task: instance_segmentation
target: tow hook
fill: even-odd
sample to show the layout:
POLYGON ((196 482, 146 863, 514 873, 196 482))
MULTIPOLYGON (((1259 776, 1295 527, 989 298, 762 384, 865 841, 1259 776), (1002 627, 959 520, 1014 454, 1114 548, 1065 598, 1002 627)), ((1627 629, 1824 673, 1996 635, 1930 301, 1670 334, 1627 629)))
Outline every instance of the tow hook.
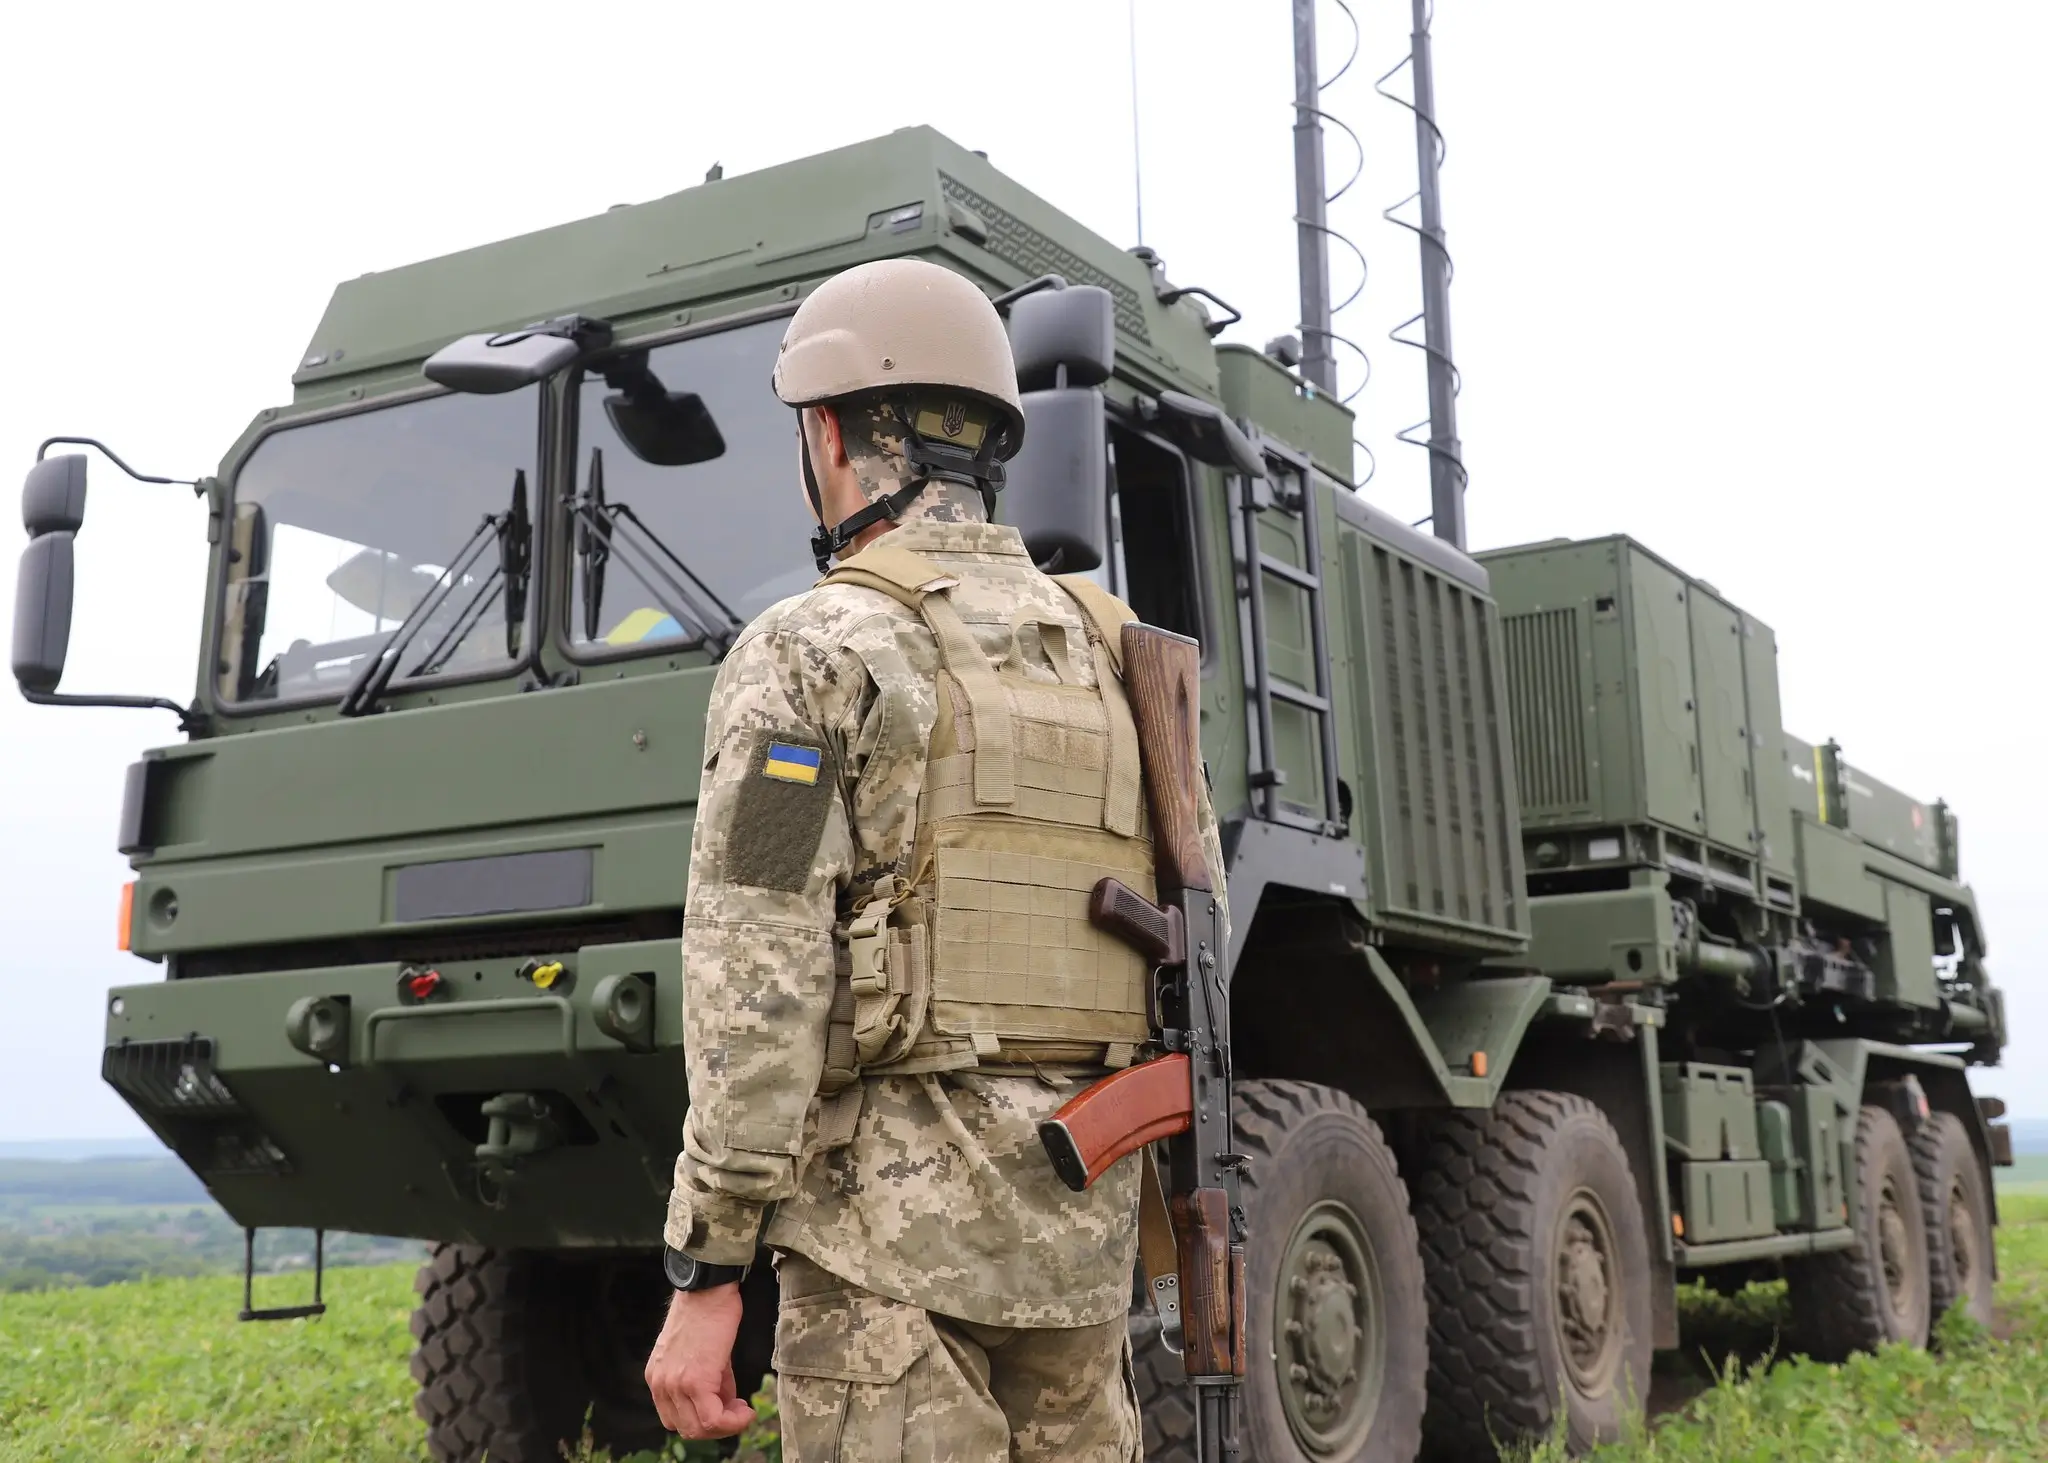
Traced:
POLYGON ((476 1146, 478 1195, 489 1207, 502 1208, 518 1167, 525 1160, 559 1145, 564 1135, 547 1098, 528 1092, 502 1093, 482 1103, 481 1113, 488 1123, 486 1141, 476 1146))

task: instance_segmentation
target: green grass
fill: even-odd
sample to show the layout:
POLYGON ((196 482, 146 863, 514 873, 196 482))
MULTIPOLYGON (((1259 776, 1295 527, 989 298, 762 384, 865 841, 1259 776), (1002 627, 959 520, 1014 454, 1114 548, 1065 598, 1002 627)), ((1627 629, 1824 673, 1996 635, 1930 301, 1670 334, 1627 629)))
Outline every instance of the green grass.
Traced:
MULTIPOLYGON (((17 1463, 69 1460, 187 1460, 228 1463, 289 1459, 315 1463, 411 1463, 425 1457, 407 1369, 412 1266, 356 1269, 330 1278, 330 1313, 317 1321, 258 1325, 238 1324, 239 1280, 223 1277, 149 1280, 94 1289, 58 1289, 0 1298, 0 1460, 17 1463)), ((309 1276, 261 1280, 258 1304, 281 1304, 303 1298, 309 1276)))
MULTIPOLYGON (((227 1277, 178 1278, 0 1296, 0 1463, 165 1459, 173 1463, 419 1463, 425 1456, 407 1369, 412 1266, 349 1269, 330 1276, 330 1314, 317 1321, 262 1325, 236 1323, 240 1282, 227 1277)), ((1832 1367, 1800 1359, 1772 1363, 1775 1334, 1784 1321, 1782 1287, 1755 1286, 1727 1299, 1691 1286, 1682 1295, 1688 1351, 1676 1364, 1712 1367, 1720 1378, 1646 1436, 1600 1452, 1599 1463, 1868 1463, 1942 1458, 2004 1463, 2048 1457, 2048 1197, 2006 1191, 2000 1241, 2000 1340, 1949 1327, 1936 1354, 1898 1350, 1832 1367)), ((310 1278, 300 1274, 259 1278, 259 1305, 302 1299, 310 1278)), ((771 1461, 776 1455, 765 1428, 746 1457, 771 1461)), ((1559 1463, 1563 1451, 1552 1444, 1527 1455, 1530 1463, 1559 1463)))
MULTIPOLYGON (((234 1319, 240 1303, 239 1278, 158 1279, 0 1296, 0 1463, 126 1463, 130 1460, 175 1463, 423 1463, 427 1458, 408 1368, 414 1265, 353 1268, 328 1276, 328 1315, 316 1320, 244 1325, 234 1319)), ((310 1275, 258 1277, 256 1304, 279 1306, 308 1298, 310 1275)), ((772 1402, 763 1397, 763 1422, 752 1431, 741 1463, 776 1463, 772 1402)), ((677 1447, 669 1455, 696 1463, 712 1453, 677 1447)))
MULTIPOLYGON (((1695 1285, 1682 1293, 1682 1323, 1692 1356, 1717 1376, 1713 1384, 1646 1435, 1596 1453, 1599 1463, 1902 1463, 1906 1460, 1967 1459, 1974 1463, 2023 1463, 2048 1457, 2048 1197, 2002 1188, 1997 1328, 2001 1341, 1963 1324, 1945 1324, 1934 1353, 1897 1348, 1837 1365, 1776 1358, 1776 1337, 1785 1319, 1782 1286, 1751 1286, 1736 1297, 1720 1298, 1695 1285)), ((1531 1463, 1561 1463, 1565 1449, 1553 1442, 1523 1455, 1531 1463)))

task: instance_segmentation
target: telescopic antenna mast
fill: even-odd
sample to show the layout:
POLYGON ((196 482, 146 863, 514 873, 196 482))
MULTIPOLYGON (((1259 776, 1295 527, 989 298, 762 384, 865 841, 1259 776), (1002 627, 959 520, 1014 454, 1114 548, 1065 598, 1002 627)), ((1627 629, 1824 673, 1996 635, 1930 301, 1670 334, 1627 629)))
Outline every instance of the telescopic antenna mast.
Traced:
POLYGON ((1432 533, 1462 549, 1466 544, 1464 495, 1467 480, 1456 423, 1457 376, 1452 353, 1448 293, 1452 269, 1441 218, 1440 169, 1445 151, 1441 132, 1436 122, 1430 28, 1431 0, 1413 0, 1413 30, 1410 55, 1418 156, 1419 236, 1424 335, 1422 344, 1427 364, 1432 533))
POLYGON ((1324 161, 1315 34, 1315 0, 1292 0, 1294 59, 1295 119, 1293 133, 1302 351, 1300 375, 1327 395, 1336 395, 1324 161))

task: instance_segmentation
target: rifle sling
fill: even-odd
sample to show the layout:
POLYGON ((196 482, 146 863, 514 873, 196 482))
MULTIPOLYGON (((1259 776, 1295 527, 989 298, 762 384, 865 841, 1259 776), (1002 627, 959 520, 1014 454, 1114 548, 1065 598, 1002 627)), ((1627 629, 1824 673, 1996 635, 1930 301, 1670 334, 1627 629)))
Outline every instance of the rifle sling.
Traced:
POLYGON ((1161 1341, 1176 1355, 1182 1348, 1182 1310, 1180 1305, 1177 1249, 1161 1182, 1151 1147, 1144 1149, 1139 1215, 1138 1244, 1141 1268, 1146 1278, 1147 1290, 1161 1321, 1161 1341))

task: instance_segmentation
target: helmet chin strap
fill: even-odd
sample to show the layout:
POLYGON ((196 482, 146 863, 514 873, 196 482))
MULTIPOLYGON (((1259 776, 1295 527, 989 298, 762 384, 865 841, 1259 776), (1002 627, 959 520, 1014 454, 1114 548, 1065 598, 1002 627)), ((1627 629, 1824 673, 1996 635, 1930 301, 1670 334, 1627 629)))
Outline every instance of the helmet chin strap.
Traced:
POLYGON ((991 430, 978 453, 926 440, 916 434, 898 404, 891 404, 903 427, 902 454, 917 476, 894 492, 877 497, 830 528, 825 526, 821 491, 813 465, 807 436, 799 425, 805 488, 819 525, 811 537, 810 546, 820 575, 829 571, 832 560, 869 527, 884 520, 894 522, 933 481, 948 481, 979 490, 987 518, 993 522, 996 496, 1005 483, 1004 466, 996 457, 1002 434, 991 430))

